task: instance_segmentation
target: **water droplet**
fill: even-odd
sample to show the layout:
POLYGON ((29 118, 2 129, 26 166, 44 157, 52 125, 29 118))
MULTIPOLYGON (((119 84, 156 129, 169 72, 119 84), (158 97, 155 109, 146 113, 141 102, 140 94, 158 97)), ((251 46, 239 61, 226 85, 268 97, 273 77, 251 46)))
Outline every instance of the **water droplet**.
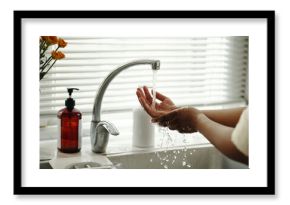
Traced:
POLYGON ((168 169, 168 166, 166 165, 163 166, 165 167, 163 168, 168 169))
POLYGON ((189 164, 187 164, 187 167, 190 168, 192 166, 189 164))
POLYGON ((151 157, 150 162, 153 162, 153 159, 151 157))
MULTIPOLYGON (((182 135, 176 131, 172 131, 167 128, 159 127, 160 135, 161 133, 160 143, 159 145, 162 150, 155 152, 157 159, 164 168, 165 164, 166 166, 170 163, 171 164, 175 164, 173 163, 177 162, 177 158, 182 161, 183 166, 186 166, 187 150, 187 143, 189 142, 187 139, 188 135, 182 134, 182 135), (170 150, 169 147, 173 147, 177 144, 180 144, 180 142, 183 143, 181 149, 178 149, 170 150)), ((150 162, 154 161, 150 158, 150 162)), ((191 156, 192 154, 192 149, 191 151, 191 156)))

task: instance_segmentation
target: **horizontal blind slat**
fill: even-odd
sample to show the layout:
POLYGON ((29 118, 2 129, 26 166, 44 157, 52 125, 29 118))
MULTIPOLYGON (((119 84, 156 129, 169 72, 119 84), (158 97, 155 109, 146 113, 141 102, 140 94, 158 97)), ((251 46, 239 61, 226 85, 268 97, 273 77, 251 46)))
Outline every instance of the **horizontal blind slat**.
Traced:
MULTIPOLYGON (((245 74, 245 71, 241 70, 239 70, 235 72, 227 71, 229 72, 214 72, 216 71, 209 72, 204 70, 202 71, 187 70, 182 72, 177 70, 173 71, 159 72, 158 75, 158 79, 162 80, 163 78, 182 77, 188 77, 189 75, 193 75, 192 80, 195 80, 199 74, 199 78, 209 77, 214 76, 214 77, 221 76, 224 78, 229 77, 237 77, 235 76, 241 77, 241 75, 245 74)), ((47 81, 66 80, 73 80, 92 79, 97 79, 101 78, 101 79, 105 78, 108 74, 109 73, 98 73, 82 74, 78 74, 72 73, 74 74, 60 74, 52 76, 44 80, 43 81, 43 82, 47 81)), ((145 78, 148 79, 148 78, 152 78, 152 73, 144 73, 142 78, 140 78, 140 73, 136 72, 128 72, 126 76, 126 79, 130 80, 131 79, 136 79, 141 80, 145 78)), ((117 82, 119 81, 119 78, 114 81, 117 82)))
MULTIPOLYGON (((208 98, 206 99, 202 99, 194 101, 185 100, 181 103, 176 103, 177 106, 184 106, 189 105, 198 106, 202 105, 205 106, 209 106, 214 104, 233 103, 240 102, 244 102, 244 100, 243 98, 239 98, 223 99, 222 100, 218 99, 218 100, 208 98)), ((110 107, 102 107, 102 111, 101 109, 102 114, 105 113, 123 112, 127 111, 128 112, 132 111, 133 107, 132 104, 126 105, 119 104, 117 105, 110 105, 110 107)), ((57 111, 60 109, 55 109, 57 110, 44 110, 41 115, 43 117, 45 117, 51 115, 55 117, 56 117, 57 111)), ((78 107, 84 115, 85 114, 92 114, 92 108, 89 107, 81 108, 78 107)), ((91 119, 92 118, 88 119, 91 120, 91 119)))
MULTIPOLYGON (((199 87, 195 88, 187 87, 182 88, 171 87, 170 89, 166 89, 168 94, 173 94, 181 92, 194 93, 202 93, 211 91, 212 92, 217 91, 221 92, 220 91, 228 93, 240 91, 242 92, 243 90, 240 84, 235 86, 231 87, 230 88, 225 86, 214 86, 210 87, 210 86, 201 88, 199 87)), ((133 90, 125 89, 123 90, 110 90, 106 92, 105 97, 108 96, 120 97, 125 96, 130 96, 135 95, 135 89, 133 90)), ((57 100, 62 100, 62 101, 67 98, 67 94, 66 94, 60 93, 62 94, 46 95, 47 96, 43 95, 40 97, 40 102, 51 102, 57 100)), ((76 100, 85 98, 88 99, 93 99, 95 96, 96 92, 85 92, 83 93, 75 93, 74 98, 76 100)), ((165 88, 159 88, 158 86, 158 91, 161 90, 165 90, 165 88)))
MULTIPOLYGON (((161 84, 159 82, 157 89, 161 89, 166 91, 167 89, 171 89, 177 87, 183 87, 181 88, 187 87, 202 88, 206 85, 190 81, 181 81, 177 83, 175 82, 165 82, 161 84)), ((46 96, 44 95, 49 95, 62 93, 62 94, 66 93, 66 87, 54 87, 52 88, 47 88, 41 89, 41 95, 46 96)), ((135 85, 127 85, 125 84, 121 85, 116 85, 112 84, 108 87, 108 91, 106 93, 110 91, 110 92, 115 91, 119 92, 121 88, 123 90, 135 88, 136 89, 135 85)), ((99 85, 93 84, 95 85, 87 86, 82 85, 78 87, 80 89, 77 93, 93 91, 94 92, 98 91, 99 85)), ((232 87, 236 85, 239 86, 246 84, 244 83, 246 82, 242 81, 235 84, 232 84, 231 88, 232 87)), ((213 83, 213 86, 227 86, 227 84, 222 84, 214 85, 213 83)), ((146 84, 142 84, 140 85, 144 85, 146 84)))
MULTIPOLYGON (((175 65, 167 65, 165 68, 164 65, 160 71, 160 72, 174 70, 193 70, 193 71, 197 70, 201 70, 210 69, 214 71, 217 70, 225 70, 229 71, 234 70, 239 70, 246 69, 247 65, 245 62, 245 64, 237 65, 234 66, 230 65, 218 64, 220 65, 214 64, 208 64, 204 63, 202 64, 182 64, 178 65, 178 67, 175 65)), ((87 66, 69 67, 70 66, 64 67, 58 67, 56 66, 46 75, 49 76, 53 74, 61 74, 66 73, 64 74, 73 73, 91 73, 106 72, 108 73, 114 69, 116 67, 106 66, 101 66, 95 67, 91 66, 87 66)), ((132 69, 129 71, 131 72, 134 70, 132 69)))

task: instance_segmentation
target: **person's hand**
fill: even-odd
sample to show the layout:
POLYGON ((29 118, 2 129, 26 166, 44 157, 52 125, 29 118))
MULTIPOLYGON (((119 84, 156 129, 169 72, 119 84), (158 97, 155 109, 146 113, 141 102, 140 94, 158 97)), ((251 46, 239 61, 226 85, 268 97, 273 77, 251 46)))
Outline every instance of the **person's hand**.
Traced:
POLYGON ((202 114, 202 112, 192 107, 186 107, 182 108, 176 109, 168 113, 156 118, 153 118, 152 121, 157 123, 161 126, 167 127, 171 130, 176 130, 180 132, 181 133, 193 133, 198 131, 197 127, 198 121, 200 117, 202 114))
POLYGON ((173 102, 172 103, 171 99, 158 92, 156 92, 156 99, 160 101, 160 104, 159 102, 155 102, 155 107, 152 106, 153 102, 153 98, 148 89, 145 85, 142 90, 142 88, 138 88, 136 92, 136 94, 140 103, 147 113, 153 118, 157 118, 168 113, 177 108, 173 102))

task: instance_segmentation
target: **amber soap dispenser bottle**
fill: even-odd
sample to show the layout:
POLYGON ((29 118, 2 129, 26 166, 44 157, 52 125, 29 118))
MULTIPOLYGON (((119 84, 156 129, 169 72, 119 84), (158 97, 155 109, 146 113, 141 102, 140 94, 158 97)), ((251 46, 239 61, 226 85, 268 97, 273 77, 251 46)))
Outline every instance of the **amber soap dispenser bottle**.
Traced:
POLYGON ((81 143, 82 121, 81 123, 82 116, 81 112, 77 109, 75 107, 75 101, 71 96, 73 92, 73 90, 80 90, 76 88, 69 88, 67 89, 69 96, 65 101, 65 105, 66 107, 58 111, 57 115, 59 123, 58 128, 58 150, 65 153, 72 153, 79 152, 81 148, 81 143))

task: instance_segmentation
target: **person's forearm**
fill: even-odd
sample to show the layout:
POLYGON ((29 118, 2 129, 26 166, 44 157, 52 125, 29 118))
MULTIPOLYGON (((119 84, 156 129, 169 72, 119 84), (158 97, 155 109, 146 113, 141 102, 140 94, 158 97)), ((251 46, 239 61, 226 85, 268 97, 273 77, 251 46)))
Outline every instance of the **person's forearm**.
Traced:
POLYGON ((232 142, 231 140, 231 136, 234 129, 234 128, 222 125, 213 121, 203 114, 200 114, 197 121, 197 127, 196 125, 197 130, 205 136, 217 149, 230 158, 248 165, 248 157, 242 154, 235 146, 232 142))
POLYGON ((235 127, 238 122, 240 117, 242 113, 245 108, 243 107, 239 108, 228 109, 216 110, 201 110, 208 118, 214 121, 223 125, 231 127, 235 127))

